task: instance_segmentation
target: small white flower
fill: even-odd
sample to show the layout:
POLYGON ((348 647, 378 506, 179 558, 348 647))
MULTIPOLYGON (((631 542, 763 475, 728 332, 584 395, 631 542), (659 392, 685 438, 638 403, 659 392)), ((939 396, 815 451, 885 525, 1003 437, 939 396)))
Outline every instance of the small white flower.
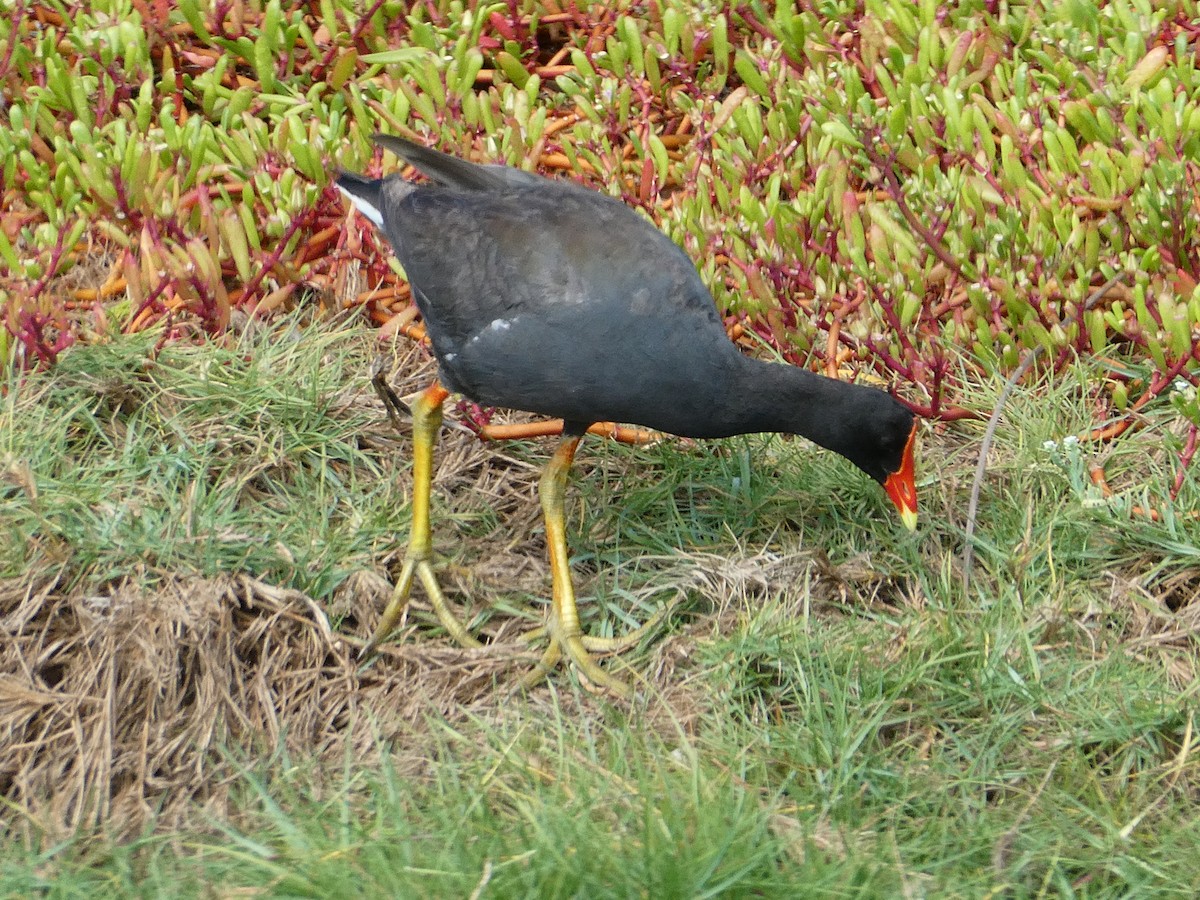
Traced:
POLYGON ((1051 440, 1047 440, 1043 442, 1043 449, 1049 452, 1055 451, 1058 447, 1057 441, 1051 440))

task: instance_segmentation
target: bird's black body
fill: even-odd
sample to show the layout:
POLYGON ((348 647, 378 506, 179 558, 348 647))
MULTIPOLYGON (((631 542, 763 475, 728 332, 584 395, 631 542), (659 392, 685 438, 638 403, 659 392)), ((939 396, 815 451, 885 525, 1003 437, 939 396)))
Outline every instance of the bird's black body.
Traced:
POLYGON ((566 181, 547 179, 507 167, 477 165, 395 138, 378 139, 433 180, 417 185, 396 175, 377 181, 344 174, 337 183, 385 232, 406 272, 437 356, 444 385, 480 403, 560 417, 575 431, 597 421, 625 422, 697 439, 769 431, 801 434, 849 459, 881 483, 898 469, 914 426, 912 414, 884 391, 840 382, 789 366, 745 358, 727 337, 710 294, 686 254, 653 225, 619 201, 566 181))

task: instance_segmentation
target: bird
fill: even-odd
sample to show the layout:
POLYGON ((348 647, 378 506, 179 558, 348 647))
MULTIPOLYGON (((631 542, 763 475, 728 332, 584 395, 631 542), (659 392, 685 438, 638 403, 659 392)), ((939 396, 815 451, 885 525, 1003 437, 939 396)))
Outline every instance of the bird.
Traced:
POLYGON ((341 171, 335 185, 387 239, 404 270, 438 364, 438 375, 410 406, 413 421, 412 520, 406 555, 390 601, 362 654, 367 657, 395 629, 417 576, 448 633, 463 646, 481 646, 447 604, 432 566, 430 499, 434 449, 446 398, 455 393, 479 404, 562 418, 562 436, 538 482, 553 586, 545 652, 523 682, 535 685, 565 657, 591 686, 627 698, 630 685, 599 665, 593 653, 610 651, 623 641, 586 636, 581 629, 570 568, 564 520, 564 495, 575 451, 590 424, 616 421, 698 440, 769 431, 800 435, 846 459, 883 486, 910 531, 918 525, 914 462, 918 422, 911 410, 883 390, 748 356, 729 339, 713 298, 686 252, 625 203, 570 180, 548 178, 501 164, 478 164, 397 136, 375 134, 372 139, 427 178, 411 181, 398 172, 378 179, 341 171))

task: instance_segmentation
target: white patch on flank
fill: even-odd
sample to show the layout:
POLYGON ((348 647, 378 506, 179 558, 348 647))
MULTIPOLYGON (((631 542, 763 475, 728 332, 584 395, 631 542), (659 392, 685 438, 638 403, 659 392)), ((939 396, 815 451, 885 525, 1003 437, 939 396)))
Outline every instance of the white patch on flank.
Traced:
POLYGON ((519 316, 511 319, 498 318, 490 322, 489 325, 482 329, 471 338, 471 344, 479 340, 489 331, 497 333, 501 333, 510 329, 519 316))
POLYGON ((351 201, 357 209, 377 227, 382 228, 383 224, 382 214, 377 208, 362 198, 357 196, 338 185, 339 191, 351 201))

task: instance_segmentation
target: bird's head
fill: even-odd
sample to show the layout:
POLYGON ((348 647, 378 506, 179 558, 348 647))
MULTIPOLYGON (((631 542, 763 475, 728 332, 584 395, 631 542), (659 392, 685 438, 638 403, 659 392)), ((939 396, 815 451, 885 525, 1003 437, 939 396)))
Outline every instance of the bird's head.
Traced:
POLYGON ((897 508, 904 525, 910 530, 915 530, 917 522, 917 503, 914 460, 917 429, 917 421, 913 414, 888 394, 880 391, 872 391, 877 397, 869 401, 875 408, 858 420, 850 445, 838 451, 882 485, 897 508))

